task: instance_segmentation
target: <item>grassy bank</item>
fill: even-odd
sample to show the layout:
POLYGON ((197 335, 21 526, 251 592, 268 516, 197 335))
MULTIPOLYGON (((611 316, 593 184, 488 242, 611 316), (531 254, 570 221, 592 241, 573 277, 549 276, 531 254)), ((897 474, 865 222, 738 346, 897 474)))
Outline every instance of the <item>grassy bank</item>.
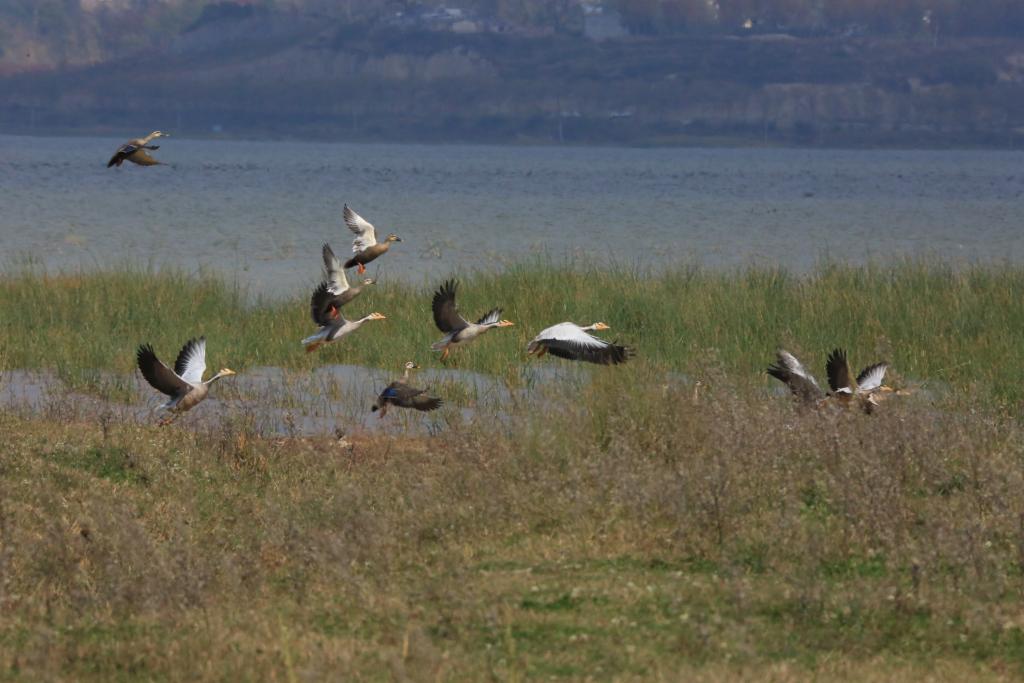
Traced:
MULTIPOLYGON (((486 339, 457 353, 457 367, 501 375, 524 356, 525 343, 541 328, 568 318, 583 323, 602 320, 612 325, 610 336, 638 348, 640 362, 659 368, 701 373, 711 365, 754 387, 765 385, 764 368, 779 344, 795 352, 821 376, 825 354, 836 345, 848 347, 856 364, 885 359, 893 363, 895 378, 1016 405, 1024 396, 1024 267, 996 266, 956 269, 942 263, 903 262, 888 266, 824 266, 804 276, 767 268, 727 272, 681 267, 652 276, 629 269, 565 268, 544 261, 514 266, 499 274, 467 274, 459 296, 461 310, 472 319, 498 304, 517 327, 490 333, 486 339)), ((148 340, 169 360, 188 336, 204 334, 209 338, 210 365, 241 370, 258 364, 304 369, 328 362, 395 368, 410 357, 424 364, 432 362, 428 344, 440 337, 431 320, 429 290, 385 281, 349 306, 352 316, 380 310, 389 320, 368 325, 346 341, 308 356, 298 342, 313 330, 305 295, 286 302, 252 302, 245 292, 216 277, 193 278, 174 272, 126 271, 54 276, 29 272, 0 279, 0 318, 6 327, 0 341, 0 368, 56 368, 68 379, 99 369, 132 372, 136 344, 148 340)))
POLYGON ((601 373, 591 391, 546 414, 518 405, 505 420, 450 427, 437 437, 417 439, 263 439, 231 423, 214 431, 104 423, 81 415, 34 419, 0 414, 5 443, 0 481, 0 668, 6 678, 26 680, 525 680, 794 680, 813 676, 859 680, 1007 680, 1024 673, 1023 439, 1018 422, 985 414, 937 413, 933 406, 906 401, 872 417, 854 413, 800 415, 788 401, 762 401, 722 381, 694 402, 689 390, 660 386, 656 372, 639 372, 623 386, 613 373, 601 373))
MULTIPOLYGON (((591 372, 589 385, 545 383, 496 407, 477 403, 472 422, 449 409, 429 437, 267 438, 227 401, 215 406, 227 419, 160 428, 118 419, 87 401, 50 401, 36 413, 0 411, 0 677, 24 680, 584 680, 794 680, 811 677, 859 680, 1009 680, 1024 675, 1024 433, 1012 407, 1021 400, 1024 269, 992 267, 955 271, 940 264, 909 263, 885 268, 826 267, 802 277, 768 269, 725 274, 684 268, 653 277, 534 264, 464 277, 463 310, 475 315, 498 303, 519 326, 492 334, 456 358, 461 368, 511 377, 532 332, 554 321, 603 319, 640 352, 636 363, 591 372), (895 362, 897 378, 949 389, 888 402, 873 416, 849 412, 802 413, 787 399, 766 400, 763 367, 781 343, 819 367, 828 348, 843 343, 860 362, 883 356, 895 362), (702 391, 665 375, 668 369, 705 380, 702 391)), ((131 374, 135 345, 150 340, 169 360, 187 335, 207 334, 211 366, 279 365, 302 370, 328 361, 394 367, 411 356, 427 364, 433 330, 426 291, 387 282, 352 306, 362 313, 380 309, 390 319, 318 354, 306 355, 297 341, 310 330, 305 301, 261 302, 217 279, 191 279, 175 273, 108 272, 78 276, 13 275, 0 280, 2 368, 52 368, 72 383, 101 368, 131 374)))

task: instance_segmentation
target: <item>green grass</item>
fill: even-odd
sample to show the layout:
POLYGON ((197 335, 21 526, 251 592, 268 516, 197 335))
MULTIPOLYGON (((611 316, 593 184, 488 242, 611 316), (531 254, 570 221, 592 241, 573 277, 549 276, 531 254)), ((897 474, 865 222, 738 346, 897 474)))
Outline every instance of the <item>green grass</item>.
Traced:
MULTIPOLYGON (((858 366, 883 358, 892 362, 894 378, 1016 404, 1024 400, 1024 277, 1024 267, 993 265, 957 268, 938 262, 906 261, 884 266, 825 265, 803 276, 768 267, 725 272, 683 266, 653 275, 626 269, 560 265, 541 260, 512 266, 501 273, 472 273, 464 276, 459 296, 460 309, 472 319, 498 304, 517 327, 493 331, 483 340, 458 352, 455 362, 459 368, 503 375, 523 360, 526 342, 541 328, 567 319, 585 323, 601 320, 613 326, 608 336, 636 347, 640 361, 662 369, 703 373, 720 370, 751 384, 765 384, 764 369, 778 345, 797 353, 821 378, 825 354, 835 346, 847 347, 858 366)), ((386 282, 364 294, 348 311, 352 316, 380 310, 389 320, 368 324, 350 338, 315 354, 305 355, 298 341, 313 331, 305 294, 286 301, 253 300, 245 291, 215 276, 190 277, 175 271, 125 271, 52 276, 30 271, 0 279, 0 318, 6 322, 0 349, 0 369, 53 368, 70 384, 94 384, 96 370, 131 373, 137 344, 150 341, 164 359, 171 359, 187 337, 203 334, 209 339, 209 365, 240 370, 260 364, 305 369, 329 362, 396 368, 407 359, 433 363, 429 344, 441 336, 431 322, 429 289, 386 282)), ((124 389, 115 383, 104 389, 115 394, 124 389)))
MULTIPOLYGON (((957 270, 929 262, 860 268, 826 266, 803 277, 767 269, 730 273, 681 269, 649 278, 536 263, 463 278, 463 309, 474 314, 501 303, 518 327, 492 333, 457 357, 457 367, 513 378, 530 333, 559 319, 604 320, 641 355, 623 368, 592 368, 581 384, 538 383, 525 400, 477 405, 473 419, 441 419, 428 436, 262 437, 249 414, 223 401, 216 422, 161 428, 118 419, 97 402, 58 404, 37 414, 0 412, 0 615, 0 676, 17 680, 323 680, 342 675, 349 680, 853 680, 1010 680, 1024 675, 1024 521, 1024 425, 1012 408, 1019 404, 1022 270, 1008 266, 957 270), (793 349, 817 369, 829 347, 842 343, 859 363, 885 357, 895 362, 896 379, 950 387, 944 401, 925 393, 888 401, 871 417, 855 411, 801 411, 783 397, 766 401, 764 369, 778 343, 793 349), (671 369, 703 380, 703 390, 665 376, 671 369)), ((297 341, 309 331, 305 301, 261 302, 217 279, 191 279, 175 273, 106 272, 79 276, 12 275, 0 282, 3 368, 55 368, 61 377, 113 398, 129 390, 135 344, 149 340, 169 360, 187 335, 207 334, 212 366, 280 365, 300 370, 332 361, 397 367, 411 356, 425 364, 433 330, 426 289, 386 284, 352 306, 387 313, 389 320, 319 354, 305 355, 297 341), (164 319, 193 321, 173 330, 164 319)), ((456 406, 471 394, 445 382, 435 388, 456 406)))

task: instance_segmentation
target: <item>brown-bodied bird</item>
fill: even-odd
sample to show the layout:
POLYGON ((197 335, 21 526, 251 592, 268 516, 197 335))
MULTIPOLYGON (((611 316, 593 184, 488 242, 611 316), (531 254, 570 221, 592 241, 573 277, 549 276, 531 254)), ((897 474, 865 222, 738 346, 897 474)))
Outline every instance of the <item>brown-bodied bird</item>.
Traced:
POLYGON ((204 382, 202 377, 206 369, 206 341, 204 337, 190 339, 182 348, 175 362, 173 370, 159 360, 150 344, 139 345, 137 352, 137 365, 144 378, 154 388, 171 398, 159 407, 174 415, 161 421, 161 425, 169 424, 178 416, 194 407, 208 396, 210 386, 220 378, 236 374, 233 370, 224 368, 204 382))
POLYGON ((432 302, 432 310, 435 323, 439 330, 446 334, 443 338, 431 346, 432 350, 443 352, 440 360, 446 360, 452 348, 472 341, 492 328, 510 327, 514 325, 512 321, 500 319, 502 308, 494 308, 474 323, 469 322, 459 314, 455 300, 458 283, 454 281, 446 281, 434 295, 432 302))
POLYGON ((442 405, 443 399, 427 395, 425 389, 417 389, 408 385, 410 371, 420 367, 412 361, 405 363, 405 371, 402 377, 388 385, 380 394, 370 410, 374 412, 379 410, 381 419, 385 416, 389 405, 405 408, 411 408, 421 411, 433 411, 442 405))
POLYGON ((343 211, 343 215, 346 225, 356 236, 353 242, 353 248, 354 256, 344 263, 345 268, 357 267, 357 272, 361 274, 365 273, 365 265, 388 251, 392 242, 398 242, 403 241, 396 234, 389 234, 382 243, 377 242, 375 229, 373 225, 367 221, 345 204, 343 211))
POLYGON ((318 331, 313 335, 302 340, 307 352, 312 352, 324 344, 333 342, 348 334, 352 333, 368 321, 387 319, 383 314, 375 312, 357 320, 348 320, 340 313, 341 297, 330 292, 330 283, 322 282, 313 293, 310 303, 311 316, 313 320, 319 327, 318 331))
POLYGON ((600 331, 610 329, 608 325, 602 322, 597 322, 587 326, 580 326, 571 322, 563 322, 542 330, 528 345, 527 354, 541 357, 547 353, 562 358, 606 365, 625 363, 632 355, 632 350, 624 346, 613 343, 589 334, 590 331, 600 331))
POLYGON ((162 137, 169 137, 169 134, 157 130, 144 137, 132 140, 120 146, 107 164, 107 168, 114 166, 120 167, 125 160, 141 166, 159 165, 161 163, 148 154, 146 150, 157 150, 160 146, 148 144, 153 140, 162 137))

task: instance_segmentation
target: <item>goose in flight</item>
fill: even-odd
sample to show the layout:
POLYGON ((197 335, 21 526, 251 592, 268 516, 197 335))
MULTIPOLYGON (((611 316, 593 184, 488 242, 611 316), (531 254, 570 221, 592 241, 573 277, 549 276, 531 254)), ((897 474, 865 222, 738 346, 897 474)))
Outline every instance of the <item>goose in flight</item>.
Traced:
POLYGON ((848 362, 847 352, 843 349, 836 348, 829 355, 826 362, 826 371, 830 388, 834 397, 843 402, 847 402, 856 397, 865 400, 865 408, 870 410, 869 406, 877 405, 875 394, 880 391, 891 390, 888 386, 883 390, 882 385, 886 371, 889 366, 887 362, 880 362, 866 367, 854 378, 848 362))
POLYGON ((425 389, 417 389, 408 385, 410 371, 420 367, 412 361, 405 363, 405 371, 402 377, 388 385, 380 394, 371 409, 372 412, 380 411, 380 418, 384 417, 390 405, 405 408, 412 408, 423 412, 435 410, 442 405, 443 399, 427 395, 425 389))
MULTIPOLYGON (((168 368, 156 355, 151 345, 145 344, 139 346, 137 352, 137 365, 144 378, 154 388, 171 398, 159 407, 177 416, 189 410, 209 396, 209 387, 220 378, 237 374, 226 367, 204 382, 202 377, 206 369, 206 342, 205 337, 191 339, 182 347, 174 364, 174 369, 168 368)), ((160 421, 161 425, 171 424, 173 416, 160 421)))
POLYGON ((118 148, 107 164, 107 168, 114 166, 120 167, 125 160, 141 166, 159 165, 161 163, 148 154, 146 150, 157 150, 160 146, 148 144, 153 140, 162 137, 169 137, 169 134, 157 130, 144 137, 131 140, 118 148))
POLYGON ((431 345, 432 350, 443 352, 440 360, 445 360, 453 347, 470 342, 492 328, 497 328, 513 326, 513 322, 500 318, 502 308, 494 308, 474 323, 469 322, 459 314, 455 300, 458 283, 450 280, 445 282, 433 296, 432 307, 435 324, 445 335, 441 340, 431 345))
POLYGON ((302 340, 307 352, 312 352, 324 344, 333 342, 348 334, 352 333, 368 321, 387 319, 383 314, 375 312, 357 320, 347 320, 340 312, 340 297, 330 292, 330 283, 324 282, 317 287, 311 298, 311 315, 314 322, 320 326, 315 334, 302 340))
POLYGON ((403 240, 393 233, 387 236, 382 243, 378 243, 374 226, 367 221, 345 204, 343 211, 344 220, 347 226, 356 236, 353 242, 353 250, 354 256, 344 263, 345 268, 357 267, 357 271, 360 275, 365 272, 365 264, 369 263, 388 251, 392 242, 399 242, 403 240))
POLYGON ((893 392, 892 388, 881 385, 889 364, 882 362, 867 367, 854 379, 848 364, 846 350, 836 348, 829 354, 826 365, 830 391, 827 392, 819 386, 816 380, 793 355, 782 349, 777 351, 776 362, 767 369, 768 374, 785 383, 800 401, 809 405, 821 405, 827 398, 846 404, 856 397, 865 411, 870 413, 878 403, 878 392, 893 392))
POLYGON ((632 351, 626 347, 612 343, 588 333, 592 331, 600 331, 610 329, 608 325, 602 322, 597 322, 587 326, 580 326, 571 322, 563 322, 542 330, 528 345, 526 353, 540 357, 547 353, 564 359, 585 361, 592 363, 609 365, 623 363, 631 357, 632 351))
POLYGON ((322 252, 326 273, 326 279, 328 286, 327 291, 336 297, 338 307, 346 305, 358 296, 362 291, 363 287, 375 284, 377 280, 368 277, 363 279, 361 287, 350 287, 340 260, 336 257, 329 244, 325 243, 322 248, 322 252))

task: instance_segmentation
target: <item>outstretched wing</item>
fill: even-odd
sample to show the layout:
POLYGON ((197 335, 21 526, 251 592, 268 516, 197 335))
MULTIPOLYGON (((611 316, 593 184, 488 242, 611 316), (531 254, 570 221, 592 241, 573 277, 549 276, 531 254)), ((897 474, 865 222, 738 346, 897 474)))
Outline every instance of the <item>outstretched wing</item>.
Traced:
POLYGON ((155 389, 171 397, 175 397, 188 392, 191 388, 186 382, 158 359, 151 345, 146 344, 138 346, 137 355, 137 365, 144 378, 155 389))
POLYGON ((856 379, 860 392, 872 392, 878 389, 881 385, 888 367, 888 363, 884 362, 880 362, 863 369, 856 379))
POLYGON ((779 349, 776 355, 776 363, 769 366, 767 373, 786 384, 794 395, 805 401, 814 401, 824 397, 824 391, 820 388, 815 379, 795 357, 787 351, 779 349))
POLYGON ((599 364, 619 364, 625 362, 632 354, 631 349, 601 339, 586 332, 576 324, 567 322, 550 327, 544 330, 531 342, 531 346, 538 345, 542 346, 554 356, 571 360, 577 360, 599 364))
POLYGON ((322 326, 330 326, 339 324, 342 319, 339 310, 341 306, 338 296, 331 293, 330 288, 330 282, 321 282, 312 295, 310 304, 311 310, 311 317, 316 324, 322 326))
POLYGON ((182 347, 175 362, 174 371, 180 378, 189 384, 194 385, 201 384, 203 375, 206 369, 206 342, 205 337, 191 339, 182 347))
POLYGON ((374 226, 367 221, 345 204, 343 211, 344 220, 347 226, 356 236, 353 242, 353 252, 357 253, 377 244, 374 226))
POLYGON ((329 244, 324 243, 322 250, 322 254, 326 273, 326 279, 328 283, 328 289, 331 294, 339 295, 349 289, 349 285, 342 264, 336 256, 329 244))
POLYGON ((502 308, 494 308, 478 320, 476 324, 481 325, 492 324, 499 321, 502 312, 502 308))
POLYGON ((126 143, 119 148, 111 158, 107 165, 107 169, 122 162, 128 156, 139 148, 135 145, 130 143, 126 143))
POLYGON ((432 309, 435 323, 439 330, 445 333, 455 332, 468 326, 468 322, 458 313, 455 298, 458 285, 457 281, 449 280, 444 283, 434 295, 432 302, 432 309))
POLYGON ((857 384, 849 367, 847 354, 844 349, 836 348, 829 354, 826 364, 826 370, 830 387, 833 392, 855 393, 857 389, 857 384))

